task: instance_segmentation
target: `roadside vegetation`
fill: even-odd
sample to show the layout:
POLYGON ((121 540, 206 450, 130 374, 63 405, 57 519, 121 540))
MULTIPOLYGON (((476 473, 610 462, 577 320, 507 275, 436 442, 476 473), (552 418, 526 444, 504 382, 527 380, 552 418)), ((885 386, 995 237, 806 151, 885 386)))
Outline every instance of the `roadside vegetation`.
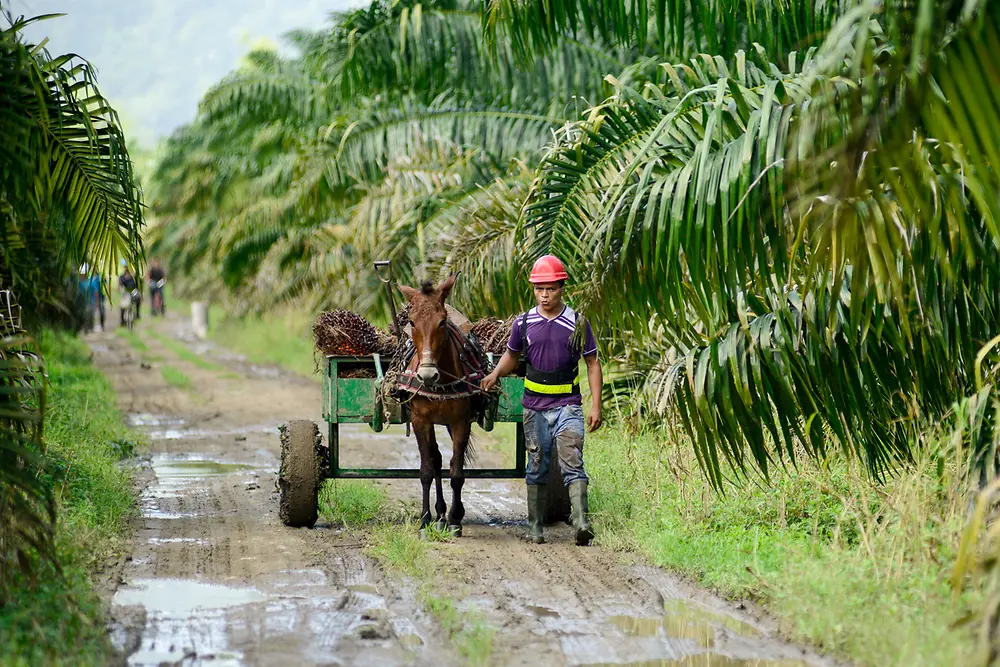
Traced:
POLYGON ((721 494, 698 472, 698 462, 684 436, 664 429, 635 434, 611 429, 587 442, 587 459, 594 492, 593 507, 600 545, 638 554, 731 598, 754 600, 775 616, 785 637, 809 643, 859 666, 972 664, 977 652, 973 628, 960 622, 981 605, 982 595, 972 592, 956 597, 951 583, 968 510, 968 495, 956 492, 964 487, 962 457, 948 442, 947 433, 925 444, 930 454, 882 484, 873 483, 862 466, 839 457, 819 466, 805 459, 769 484, 760 479, 740 482, 731 470, 721 494))
POLYGON ((194 386, 189 376, 179 369, 170 365, 162 365, 160 369, 163 379, 170 385, 183 390, 189 390, 194 386))
POLYGON ((24 41, 23 28, 34 20, 15 17, 0 9, 0 662, 7 664, 106 664, 110 657, 99 596, 95 588, 123 545, 134 502, 127 473, 118 467, 118 459, 131 455, 135 446, 117 411, 115 399, 103 377, 89 365, 86 347, 67 333, 79 330, 89 319, 80 279, 110 278, 122 258, 135 267, 142 263, 143 203, 117 114, 100 92, 90 65, 77 55, 51 55, 43 46, 24 41))
POLYGON ((269 314, 266 319, 260 316, 237 317, 229 316, 223 308, 217 306, 210 309, 209 337, 229 349, 245 356, 251 363, 278 365, 307 377, 314 377, 316 369, 311 338, 311 329, 313 314, 306 311, 288 308, 269 314))
POLYGON ((137 435, 125 426, 116 405, 116 397, 106 378, 90 363, 88 347, 70 334, 44 331, 41 341, 50 383, 47 399, 45 438, 47 461, 41 480, 56 498, 55 543, 58 569, 50 563, 40 564, 31 576, 15 575, 8 602, 0 607, 0 665, 58 664, 106 665, 114 656, 104 627, 104 604, 99 595, 106 579, 115 576, 118 559, 131 549, 129 519, 135 515, 135 500, 129 471, 121 465, 121 459, 133 456, 140 443, 137 435))

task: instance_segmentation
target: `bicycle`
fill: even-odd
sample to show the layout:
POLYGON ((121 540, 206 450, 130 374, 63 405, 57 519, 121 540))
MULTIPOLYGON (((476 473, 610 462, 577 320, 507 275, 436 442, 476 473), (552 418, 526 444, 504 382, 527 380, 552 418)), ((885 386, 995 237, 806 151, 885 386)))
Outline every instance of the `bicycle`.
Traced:
POLYGON ((122 302, 121 306, 123 310, 123 317, 126 328, 130 331, 133 329, 136 316, 136 312, 139 295, 138 288, 132 290, 123 292, 122 302))
POLYGON ((165 284, 165 279, 161 279, 153 283, 151 293, 151 312, 152 316, 156 316, 158 314, 162 316, 165 312, 165 308, 163 296, 163 288, 165 284))

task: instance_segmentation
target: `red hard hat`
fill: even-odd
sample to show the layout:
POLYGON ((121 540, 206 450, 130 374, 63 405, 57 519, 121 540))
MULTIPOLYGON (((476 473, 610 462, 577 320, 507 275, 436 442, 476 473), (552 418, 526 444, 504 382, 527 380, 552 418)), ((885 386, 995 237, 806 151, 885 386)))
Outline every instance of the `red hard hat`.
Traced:
POLYGON ((535 262, 532 268, 529 280, 530 283, 547 283, 556 282, 567 279, 568 275, 562 262, 556 257, 552 255, 544 255, 535 262))

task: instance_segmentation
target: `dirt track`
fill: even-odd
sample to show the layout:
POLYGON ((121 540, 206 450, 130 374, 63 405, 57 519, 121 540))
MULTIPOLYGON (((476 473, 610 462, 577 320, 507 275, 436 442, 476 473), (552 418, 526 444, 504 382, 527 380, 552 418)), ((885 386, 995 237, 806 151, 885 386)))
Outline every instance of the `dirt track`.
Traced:
MULTIPOLYGON (((180 318, 140 323, 139 334, 149 351, 137 352, 113 332, 88 336, 96 361, 116 386, 122 411, 150 436, 150 464, 133 557, 124 566, 112 609, 112 637, 133 665, 287 665, 462 664, 461 658, 434 620, 419 607, 413 583, 388 575, 364 553, 364 536, 321 525, 312 530, 285 528, 278 520, 274 478, 278 465, 278 424, 297 417, 321 422, 319 384, 272 369, 257 368, 216 347, 194 342, 180 318), (208 370, 180 358, 150 334, 148 327, 187 346, 217 366, 208 370), (161 371, 166 364, 180 370, 193 381, 185 390, 168 385, 161 371)), ((458 601, 461 609, 473 610, 495 630, 492 665, 666 664, 708 667, 825 665, 830 663, 771 638, 771 627, 655 568, 633 563, 603 549, 572 547, 568 526, 547 530, 550 544, 535 546, 518 540, 524 517, 522 482, 468 482, 466 532, 460 540, 435 546, 439 593, 458 601)), ((361 426, 341 436, 344 463, 414 467, 417 447, 400 432, 376 434, 361 426)), ((417 498, 418 481, 392 483, 389 494, 403 501, 417 498)), ((503 465, 498 451, 486 446, 475 464, 489 468, 503 465)))

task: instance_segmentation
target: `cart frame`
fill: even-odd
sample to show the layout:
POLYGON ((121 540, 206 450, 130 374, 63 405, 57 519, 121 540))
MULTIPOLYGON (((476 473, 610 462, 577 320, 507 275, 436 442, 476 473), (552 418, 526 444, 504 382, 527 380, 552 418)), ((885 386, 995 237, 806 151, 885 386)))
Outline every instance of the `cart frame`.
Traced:
MULTIPOLYGON (((411 479, 420 477, 420 470, 416 468, 364 468, 342 467, 340 459, 340 424, 366 423, 376 432, 381 432, 386 424, 409 424, 407 407, 393 401, 383 405, 381 386, 391 360, 378 354, 364 356, 326 356, 323 377, 323 417, 328 426, 328 461, 325 477, 333 479, 411 479), (341 370, 374 369, 375 378, 352 378, 340 377, 341 370)), ((521 402, 524 389, 522 376, 512 375, 500 379, 501 391, 495 414, 487 416, 482 425, 485 431, 492 431, 494 422, 510 422, 516 424, 515 452, 515 466, 511 468, 467 468, 464 476, 468 479, 506 479, 523 478, 525 474, 526 451, 521 402)), ((451 476, 448 467, 441 470, 442 477, 451 476)), ((489 362, 493 365, 493 355, 489 354, 489 362)))

